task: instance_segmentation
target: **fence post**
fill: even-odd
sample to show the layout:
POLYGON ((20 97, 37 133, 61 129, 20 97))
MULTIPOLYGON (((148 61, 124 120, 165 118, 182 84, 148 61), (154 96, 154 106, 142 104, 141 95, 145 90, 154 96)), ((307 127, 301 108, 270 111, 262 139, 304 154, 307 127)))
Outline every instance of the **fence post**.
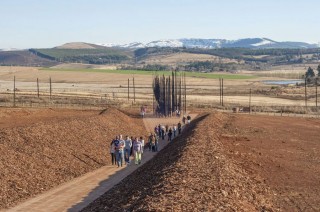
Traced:
POLYGON ((252 90, 250 87, 250 91, 249 102, 249 114, 251 114, 251 100, 252 90))
POLYGON ((37 77, 37 95, 39 99, 39 81, 37 77))
POLYGON ((17 106, 16 105, 16 92, 15 94, 16 90, 16 80, 15 79, 16 79, 14 75, 14 81, 13 95, 13 107, 17 106))
POLYGON ((51 77, 49 78, 50 90, 50 99, 51 101, 52 91, 52 84, 51 77))
POLYGON ((224 106, 224 80, 222 77, 222 87, 221 85, 222 89, 221 93, 222 97, 222 106, 224 106))
POLYGON ((133 79, 133 85, 134 99, 134 103, 136 99, 135 96, 135 85, 134 76, 133 79))
POLYGON ((315 84, 316 88, 316 110, 318 113, 318 76, 316 79, 316 86, 315 84))
POLYGON ((129 100, 129 96, 130 98, 129 93, 129 85, 130 87, 129 81, 130 81, 128 77, 128 102, 129 100))
POLYGON ((307 114, 307 77, 305 77, 305 110, 307 114))

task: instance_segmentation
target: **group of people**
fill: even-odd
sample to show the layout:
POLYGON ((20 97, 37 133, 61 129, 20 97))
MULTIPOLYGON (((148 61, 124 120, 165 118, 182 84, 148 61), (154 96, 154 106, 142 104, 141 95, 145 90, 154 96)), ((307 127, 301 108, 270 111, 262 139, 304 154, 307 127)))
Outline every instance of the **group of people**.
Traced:
POLYGON ((144 141, 143 137, 138 138, 138 137, 134 138, 132 137, 126 136, 126 139, 123 139, 122 135, 118 135, 115 139, 111 141, 110 148, 110 150, 112 165, 116 165, 119 167, 124 165, 122 164, 126 164, 129 165, 131 161, 130 160, 130 156, 134 155, 134 160, 137 165, 141 163, 141 158, 143 153, 144 147, 144 141))
POLYGON ((191 117, 188 113, 187 117, 185 117, 185 114, 182 119, 184 125, 185 123, 186 125, 186 120, 189 125, 191 121, 191 117))
MULTIPOLYGON (((145 143, 143 137, 138 138, 138 137, 133 138, 128 136, 124 139, 122 135, 118 135, 115 139, 111 141, 110 148, 111 159, 112 165, 116 165, 119 167, 124 165, 122 164, 128 165, 131 163, 130 156, 134 156, 134 161, 136 165, 141 164, 142 156, 144 151, 145 143)), ((159 143, 160 137, 164 141, 167 135, 167 141, 171 141, 177 136, 181 134, 182 126, 181 122, 177 123, 179 124, 171 126, 170 128, 168 124, 164 125, 158 124, 160 125, 155 126, 153 134, 152 131, 149 136, 146 144, 150 150, 148 151, 157 152, 159 149, 159 143)), ((185 119, 185 115, 182 120, 184 124, 186 120, 190 124, 191 118, 189 114, 185 119)))

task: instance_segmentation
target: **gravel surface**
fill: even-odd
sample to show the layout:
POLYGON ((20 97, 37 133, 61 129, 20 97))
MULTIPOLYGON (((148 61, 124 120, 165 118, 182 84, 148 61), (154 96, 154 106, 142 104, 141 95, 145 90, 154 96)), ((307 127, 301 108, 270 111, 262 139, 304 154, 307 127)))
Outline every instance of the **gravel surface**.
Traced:
POLYGON ((81 111, 62 111, 59 118, 59 110, 40 109, 27 114, 27 109, 1 109, 0 113, 3 119, 11 123, 6 127, 1 123, 0 131, 0 209, 15 205, 23 200, 34 196, 67 181, 108 164, 110 164, 109 144, 116 134, 128 134, 134 136, 146 135, 146 131, 143 123, 141 119, 132 118, 114 109, 109 109, 100 113, 99 111, 83 115, 81 111), (55 119, 50 120, 44 119, 45 113, 55 113, 55 119))
POLYGON ((235 165, 234 161, 226 156, 225 151, 220 140, 220 130, 225 120, 225 115, 214 113, 209 115, 203 115, 196 119, 187 127, 182 135, 169 144, 150 161, 137 170, 117 185, 87 207, 82 211, 272 211, 273 205, 273 195, 268 186, 257 180, 251 179, 244 169, 235 165))

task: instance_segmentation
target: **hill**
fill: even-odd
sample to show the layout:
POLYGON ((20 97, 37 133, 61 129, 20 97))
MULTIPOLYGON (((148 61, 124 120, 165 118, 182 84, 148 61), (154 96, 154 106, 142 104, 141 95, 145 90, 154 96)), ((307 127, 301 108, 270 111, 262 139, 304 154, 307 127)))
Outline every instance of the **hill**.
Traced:
POLYGON ((17 66, 39 66, 44 67, 56 65, 59 63, 57 62, 46 58, 40 57, 27 50, 22 50, 20 51, 0 51, 0 65, 7 66, 12 66, 10 65, 17 66))
POLYGON ((106 47, 99 45, 89 43, 81 42, 70 42, 72 43, 67 43, 60 46, 54 47, 56 49, 106 49, 106 47))
MULTIPOLYGON (((130 60, 132 55, 131 51, 117 49, 115 48, 107 48, 105 47, 97 48, 92 44, 82 45, 80 49, 75 49, 71 48, 71 49, 62 48, 36 49, 30 49, 29 51, 41 57, 51 60, 67 63, 67 62, 72 63, 76 63, 99 64, 111 64, 124 62, 130 60), (82 48, 85 47, 90 47, 92 48, 82 48)), ((65 46, 66 47, 70 46, 76 47, 80 46, 76 44, 69 44, 65 46)))

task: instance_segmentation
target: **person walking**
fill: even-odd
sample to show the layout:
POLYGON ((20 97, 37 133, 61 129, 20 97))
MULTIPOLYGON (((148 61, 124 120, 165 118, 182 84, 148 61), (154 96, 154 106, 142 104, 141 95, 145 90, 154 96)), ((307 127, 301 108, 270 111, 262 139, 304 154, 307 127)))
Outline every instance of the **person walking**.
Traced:
POLYGON ((152 152, 156 152, 156 148, 155 135, 151 135, 149 139, 150 139, 151 148, 152 152))
POLYGON ((181 127, 181 122, 178 123, 178 128, 179 136, 181 134, 181 130, 182 126, 181 127))
POLYGON ((173 127, 173 136, 176 137, 177 126, 175 124, 173 127))
POLYGON ((116 159, 118 167, 120 167, 120 164, 122 168, 123 163, 123 159, 124 151, 123 153, 124 147, 124 140, 122 139, 122 135, 118 136, 117 135, 115 142, 114 140, 115 149, 116 159))
POLYGON ((190 124, 191 120, 191 117, 188 113, 187 119, 187 123, 190 124))
POLYGON ((155 142, 155 151, 158 152, 159 150, 159 136, 155 134, 154 136, 155 142))
POLYGON ((186 119, 185 114, 182 119, 183 124, 185 125, 186 123, 186 119))
MULTIPOLYGON (((144 152, 145 141, 144 140, 142 136, 141 135, 140 140, 142 149, 141 150, 141 154, 145 153, 144 152)), ((138 139, 137 140, 138 142, 138 139)))
POLYGON ((172 141, 172 135, 173 133, 171 128, 170 127, 168 134, 168 141, 172 141))
POLYGON ((135 154, 135 163, 136 165, 141 164, 142 146, 141 141, 139 141, 136 137, 136 141, 134 143, 133 147, 135 154))
POLYGON ((158 128, 158 134, 160 138, 161 136, 161 125, 159 123, 158 128))
POLYGON ((126 136, 124 151, 125 160, 126 164, 130 164, 130 155, 131 153, 132 141, 129 136, 126 136))
POLYGON ((154 131, 155 134, 158 134, 158 126, 155 126, 154 131))
POLYGON ((112 165, 116 165, 116 160, 115 149, 114 140, 112 140, 110 144, 110 148, 111 160, 112 165))
POLYGON ((161 132, 162 140, 166 139, 165 138, 165 131, 164 126, 162 129, 161 127, 161 132))
POLYGON ((152 151, 152 141, 153 135, 151 132, 148 138, 149 151, 152 151))
POLYGON ((133 145, 134 139, 132 135, 130 138, 132 142, 131 150, 130 153, 131 153, 130 156, 134 156, 133 151, 133 145))

